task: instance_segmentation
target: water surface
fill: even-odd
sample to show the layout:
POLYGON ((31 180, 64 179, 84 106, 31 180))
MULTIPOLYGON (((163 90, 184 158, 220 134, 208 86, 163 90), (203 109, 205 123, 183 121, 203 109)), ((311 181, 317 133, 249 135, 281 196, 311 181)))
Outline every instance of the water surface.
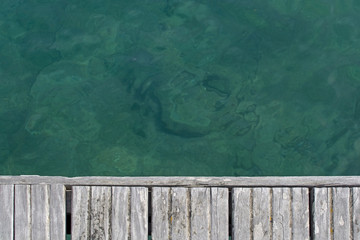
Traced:
POLYGON ((269 1, 251 0, 232 1, 172 0, 137 1, 93 0, 84 1, 42 0, 1 0, 0 8, 0 174, 85 175, 144 176, 152 175, 243 176, 284 175, 358 175, 360 171, 360 36, 360 2, 349 0, 344 1, 274 0, 269 1))

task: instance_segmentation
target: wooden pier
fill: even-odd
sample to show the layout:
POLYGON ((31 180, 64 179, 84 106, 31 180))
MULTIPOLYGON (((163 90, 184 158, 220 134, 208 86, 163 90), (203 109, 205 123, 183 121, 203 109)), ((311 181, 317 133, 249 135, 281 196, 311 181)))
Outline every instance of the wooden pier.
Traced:
POLYGON ((78 177, 74 178, 30 176, 0 176, 0 240, 7 240, 64 240, 71 235, 71 239, 128 240, 166 240, 223 240, 264 239, 275 240, 279 239, 300 240, 312 239, 319 240, 360 240, 360 177, 78 177))

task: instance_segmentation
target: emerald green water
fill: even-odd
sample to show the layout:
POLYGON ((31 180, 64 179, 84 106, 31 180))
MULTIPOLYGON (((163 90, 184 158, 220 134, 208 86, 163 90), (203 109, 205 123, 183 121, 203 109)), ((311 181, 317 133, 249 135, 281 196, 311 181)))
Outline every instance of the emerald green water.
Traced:
POLYGON ((145 176, 151 175, 244 176, 281 175, 360 175, 360 0, 291 0, 187 1, 163 0, 143 1, 89 0, 85 1, 41 0, 1 0, 0 8, 0 174, 28 174, 73 176, 80 175, 145 176))

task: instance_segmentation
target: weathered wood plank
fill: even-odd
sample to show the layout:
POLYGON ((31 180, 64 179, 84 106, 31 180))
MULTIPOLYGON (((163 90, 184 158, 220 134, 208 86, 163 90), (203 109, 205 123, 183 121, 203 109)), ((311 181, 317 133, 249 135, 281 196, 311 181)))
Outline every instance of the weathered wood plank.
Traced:
POLYGON ((291 193, 289 188, 273 188, 272 207, 272 215, 273 225, 272 229, 273 239, 291 239, 292 232, 291 225, 291 203, 291 193))
POLYGON ((313 234, 314 238, 319 240, 326 239, 330 239, 333 231, 332 226, 332 216, 331 212, 333 211, 332 206, 332 196, 331 192, 332 192, 331 188, 314 188, 313 204, 313 229, 314 233, 313 234))
POLYGON ((229 227, 229 193, 227 188, 218 188, 214 187, 216 188, 211 188, 211 239, 224 240, 229 240, 229 231, 228 233, 229 227))
POLYGON ((310 226, 309 203, 309 189, 307 188, 293 188, 291 189, 292 193, 292 222, 293 240, 309 240, 310 238, 310 226))
MULTIPOLYGON (((267 188, 256 188, 252 190, 248 188, 234 188, 233 213, 234 222, 233 239, 247 239, 252 237, 256 239, 269 239, 269 235, 273 234, 272 239, 287 238, 289 231, 284 228, 284 223, 291 222, 293 239, 309 239, 309 208, 308 203, 309 197, 308 188, 275 188, 271 190, 267 188), (293 202, 287 203, 287 197, 283 198, 285 190, 285 195, 289 194, 293 202), (249 232, 238 230, 245 225, 249 226, 249 232), (283 226, 278 225, 281 217, 283 226), (244 217, 240 219, 240 212, 244 217), (242 237, 248 233, 249 237, 242 237), (267 199, 261 198, 268 195, 267 199), (242 204, 239 198, 244 200, 242 204)), ((169 195, 170 187, 164 187, 155 189, 168 189, 167 201, 164 208, 170 210, 170 214, 163 216, 167 221, 162 232, 171 236, 175 239, 190 239, 190 234, 195 238, 200 235, 199 239, 209 239, 215 231, 211 230, 216 218, 212 210, 214 206, 215 188, 194 188, 190 189, 182 188, 175 188, 171 190, 176 196, 169 195), (180 214, 175 211, 178 189, 184 189, 184 207, 183 216, 187 216, 181 229, 176 227, 180 214), (196 208, 194 200, 203 198, 202 192, 205 192, 206 200, 198 202, 203 208, 196 208), (197 221, 202 225, 199 231, 193 232, 197 221), (189 207, 191 208, 191 221, 189 221, 190 212, 189 207), (209 209, 210 219, 206 214, 209 209), (199 234, 207 231, 208 234, 199 234), (197 216, 201 220, 196 220, 197 216), (206 193, 211 190, 210 194, 206 193)), ((355 240, 360 236, 360 211, 359 188, 343 188, 315 188, 313 206, 314 217, 313 234, 315 239, 344 238, 350 238, 352 233, 355 240)), ((19 235, 15 235, 15 239, 26 239, 30 236, 47 240, 53 233, 51 222, 56 220, 50 220, 55 214, 58 218, 61 214, 53 213, 53 210, 62 208, 59 204, 60 200, 53 200, 52 186, 42 184, 30 187, 26 185, 19 185, 14 188, 15 193, 13 201, 17 207, 13 210, 15 221, 21 218, 25 219, 23 226, 15 224, 15 228, 24 229, 23 234, 18 230, 19 235), (41 202, 35 206, 30 206, 30 202, 41 202), (25 230, 30 225, 34 231, 25 230), (34 215, 30 224, 30 213, 34 215), (20 214, 20 208, 25 211, 20 214), (41 234, 37 229, 41 228, 41 234), (37 214, 43 217, 34 216, 37 214), (55 205, 61 207, 52 207, 55 205), (38 226, 45 226, 44 228, 38 226)), ((131 222, 126 229, 131 231, 131 238, 146 239, 138 236, 147 236, 147 228, 141 233, 141 227, 137 229, 137 222, 143 222, 142 226, 147 226, 147 188, 141 188, 146 190, 146 194, 139 193, 137 197, 146 195, 145 208, 141 207, 127 208, 127 213, 131 213, 131 220, 127 218, 131 222), (140 221, 137 213, 145 210, 146 216, 140 221)), ((56 185, 61 191, 55 191, 59 198, 65 198, 64 186, 56 185)), ((91 232, 89 217, 85 217, 85 221, 81 218, 81 224, 89 226, 84 231, 91 232)), ((96 194, 88 191, 86 213, 90 210, 89 202, 97 202, 88 200, 90 195, 96 198, 96 194)), ((135 194, 130 194, 122 201, 132 202, 135 195, 137 195, 135 190, 135 194)), ((105 208, 114 210, 114 201, 111 206, 111 198, 107 199, 109 206, 105 208)), ((81 187, 73 186, 73 197, 77 188, 91 189, 87 187, 81 187)), ((112 187, 117 188, 127 189, 130 193, 130 188, 122 187, 112 187)), ((72 239, 88 239, 88 236, 82 238, 80 237, 72 239)), ((0 185, 0 194, 2 189, 5 185, 0 185)), ((110 229, 110 223, 104 229, 110 229)), ((132 186, 131 191, 138 188, 132 186)), ((73 227, 73 236, 76 231, 73 227)), ((105 187, 92 187, 96 189, 105 187)), ((107 218, 110 219, 110 211, 107 218)), ((97 217, 92 217, 96 221, 97 217)), ((62 228, 61 232, 66 231, 62 228)), ((153 200, 155 199, 153 191, 153 200)), ((106 235, 103 239, 107 239, 106 235)))
POLYGON ((191 226, 191 240, 210 240, 211 219, 210 210, 210 188, 191 188, 191 221, 190 219, 191 226))
POLYGON ((147 240, 148 238, 148 189, 144 187, 131 187, 131 239, 143 240, 147 240))
POLYGON ((165 240, 170 239, 169 224, 170 197, 170 188, 166 187, 156 187, 152 189, 152 231, 151 236, 152 234, 152 239, 157 240, 165 240))
POLYGON ((190 228, 189 215, 190 195, 187 188, 171 188, 171 199, 170 222, 170 232, 172 240, 190 240, 190 228))
POLYGON ((52 185, 50 185, 50 236, 51 240, 64 240, 66 237, 66 205, 65 193, 66 189, 64 185, 56 184, 52 185))
POLYGON ((181 229, 181 225, 186 226, 191 223, 191 239, 218 239, 220 240, 228 238, 228 189, 208 188, 197 188, 191 189, 191 199, 194 200, 190 203, 191 211, 191 219, 190 223, 186 217, 188 205, 187 201, 189 201, 187 191, 186 189, 173 188, 171 196, 170 195, 170 188, 153 188, 152 192, 153 212, 152 218, 153 220, 153 230, 152 235, 153 239, 170 239, 170 233, 169 229, 171 228, 172 236, 181 238, 185 236, 190 237, 187 229, 181 229), (168 213, 169 209, 172 209, 170 215, 168 213), (168 224, 169 220, 171 222, 170 227, 168 224), (210 191, 212 191, 211 198, 210 195, 210 191), (170 202, 174 203, 170 206, 170 202), (179 210, 181 209, 185 209, 185 211, 179 210))
POLYGON ((350 212, 350 189, 348 188, 334 188, 332 189, 333 199, 333 215, 334 239, 350 239, 350 235, 352 235, 351 231, 350 212))
POLYGON ((112 226, 112 240, 118 240, 129 239, 130 235, 130 230, 129 232, 130 226, 130 187, 112 187, 112 226))
POLYGON ((31 239, 31 216, 30 185, 15 185, 15 220, 14 218, 15 224, 15 230, 14 239, 17 240, 24 240, 31 239))
POLYGON ((253 194, 253 190, 250 188, 234 188, 232 191, 232 214, 233 224, 232 235, 234 240, 252 239, 253 237, 252 226, 253 228, 252 221, 252 216, 253 194))
POLYGON ((14 185, 0 185, 0 239, 13 239, 14 234, 13 223, 14 218, 13 214, 14 210, 14 185))
POLYGON ((270 239, 271 235, 271 224, 270 226, 271 218, 271 193, 270 188, 254 188, 253 191, 253 234, 254 240, 260 239, 264 240, 266 239, 270 239))
POLYGON ((72 189, 72 205, 71 228, 71 238, 74 240, 85 240, 90 239, 90 212, 89 214, 90 208, 90 187, 86 186, 74 186, 72 189))
POLYGON ((112 204, 111 201, 111 187, 97 187, 93 186, 91 189, 91 198, 90 203, 91 201, 90 207, 91 211, 90 212, 90 239, 96 239, 109 240, 111 237, 110 221, 111 209, 112 204))
POLYGON ((360 239, 360 188, 358 187, 354 187, 353 189, 352 187, 352 191, 353 199, 352 197, 353 208, 352 217, 353 217, 352 221, 353 227, 353 239, 360 239))
POLYGON ((42 240, 50 239, 50 229, 49 206, 50 202, 49 197, 49 185, 31 185, 31 213, 32 227, 31 231, 32 239, 44 239, 42 240))
POLYGON ((154 187, 159 186, 192 187, 203 187, 207 186, 214 187, 293 187, 323 187, 360 186, 360 176, 331 176, 327 177, 323 176, 297 177, 94 177, 74 177, 72 178, 51 176, 53 177, 43 176, 0 176, 0 185, 13 184, 39 184, 43 183, 54 184, 61 184, 69 186, 84 185, 91 185, 100 186, 104 185, 109 186, 150 186, 154 187))

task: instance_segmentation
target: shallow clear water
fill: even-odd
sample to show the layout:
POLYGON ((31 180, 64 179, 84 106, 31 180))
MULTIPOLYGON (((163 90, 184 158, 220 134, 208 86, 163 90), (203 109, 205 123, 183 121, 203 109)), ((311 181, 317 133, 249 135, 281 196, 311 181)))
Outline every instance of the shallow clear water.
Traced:
POLYGON ((41 0, 1 0, 0 8, 0 174, 83 175, 145 176, 149 175, 246 176, 281 175, 358 175, 360 171, 360 14, 360 2, 349 0, 314 1, 306 0, 179 1, 171 0, 138 1, 92 0, 85 1, 41 0))

